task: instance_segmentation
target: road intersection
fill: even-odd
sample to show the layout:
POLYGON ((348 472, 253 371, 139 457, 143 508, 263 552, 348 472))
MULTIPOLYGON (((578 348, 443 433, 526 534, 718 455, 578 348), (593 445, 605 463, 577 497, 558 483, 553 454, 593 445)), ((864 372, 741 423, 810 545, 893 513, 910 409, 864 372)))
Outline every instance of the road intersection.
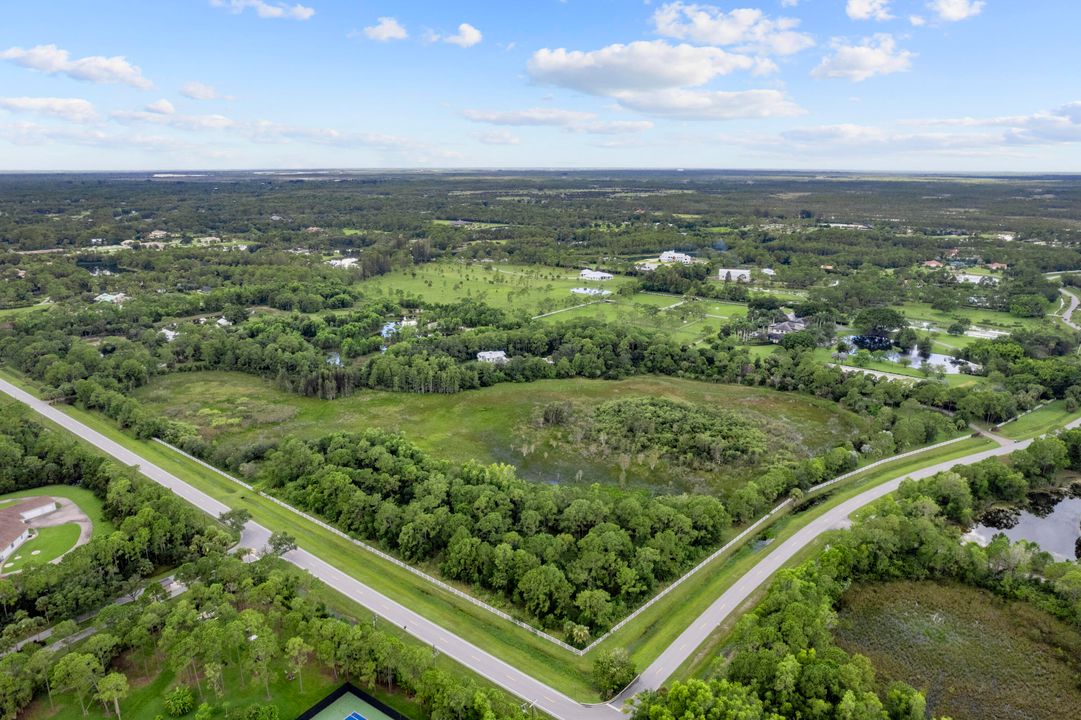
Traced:
MULTIPOLYGON (((611 720, 623 716, 622 709, 636 693, 658 688, 688 659, 706 637, 798 552, 827 531, 847 525, 850 514, 896 489, 905 478, 925 478, 960 464, 971 464, 1027 447, 1031 439, 1014 443, 1001 442, 994 448, 934 464, 887 481, 850 498, 817 517, 773 549, 698 616, 618 697, 608 703, 584 704, 556 690, 351 577, 303 547, 287 553, 283 558, 403 630, 558 720, 611 720)), ((67 414, 6 381, 0 380, 0 390, 126 465, 136 466, 143 475, 167 488, 190 503, 216 518, 229 507, 67 414)), ((240 546, 259 549, 265 546, 272 531, 251 520, 243 530, 240 546)), ((1068 424, 1066 428, 1081 426, 1080 418, 1068 424)))

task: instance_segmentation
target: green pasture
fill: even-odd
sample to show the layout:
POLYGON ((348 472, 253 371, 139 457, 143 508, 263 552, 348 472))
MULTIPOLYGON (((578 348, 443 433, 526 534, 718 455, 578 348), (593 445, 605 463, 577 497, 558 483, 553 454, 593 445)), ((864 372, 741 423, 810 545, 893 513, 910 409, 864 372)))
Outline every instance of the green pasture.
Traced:
MULTIPOLYGON (((569 400, 578 414, 609 400, 633 397, 658 397, 736 410, 742 407, 780 422, 788 443, 802 447, 808 454, 835 446, 863 425, 863 419, 829 402, 801 394, 667 377, 643 376, 614 381, 575 379, 541 381, 527 384, 505 383, 482 389, 447 395, 364 391, 334 401, 302 397, 279 390, 268 381, 240 373, 206 372, 161 376, 134 393, 151 411, 195 425, 204 437, 225 450, 296 436, 309 439, 335 431, 359 431, 371 426, 399 432, 434 455, 460 464, 472 459, 486 463, 500 462, 516 464, 522 477, 540 482, 582 483, 618 483, 622 476, 630 486, 667 490, 674 477, 658 469, 632 468, 624 475, 614 460, 598 458, 587 446, 569 446, 556 442, 554 433, 536 423, 545 404, 569 400)), ((742 481, 750 467, 710 481, 714 489, 742 481)))
POLYGON ((578 287, 600 288, 616 293, 620 288, 635 283, 632 278, 618 276, 608 281, 585 281, 578 278, 580 270, 498 263, 441 262, 425 264, 368 279, 359 284, 361 290, 378 297, 417 296, 431 303, 453 303, 469 300, 485 303, 497 308, 537 315, 587 302, 596 298, 571 293, 572 289, 578 287))

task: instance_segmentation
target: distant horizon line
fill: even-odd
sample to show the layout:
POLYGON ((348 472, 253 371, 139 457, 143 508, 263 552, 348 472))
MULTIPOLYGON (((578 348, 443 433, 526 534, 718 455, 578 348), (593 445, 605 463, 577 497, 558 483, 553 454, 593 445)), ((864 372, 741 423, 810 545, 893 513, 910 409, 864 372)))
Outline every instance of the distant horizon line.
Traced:
POLYGON ((681 173, 699 173, 706 172, 811 174, 816 173, 919 176, 964 176, 971 177, 1004 176, 1020 177, 1033 176, 1081 176, 1081 170, 1008 171, 940 170, 913 170, 814 168, 806 169, 775 167, 693 167, 663 166, 498 166, 392 167, 315 167, 305 168, 283 167, 194 168, 188 169, 161 168, 99 169, 0 169, 0 176, 25 175, 70 175, 149 174, 159 176, 163 179, 203 176, 214 174, 241 173, 273 175, 291 175, 349 173, 364 174, 387 173, 412 174, 476 173, 485 172, 560 172, 573 173, 596 172, 632 172, 639 171, 681 173))

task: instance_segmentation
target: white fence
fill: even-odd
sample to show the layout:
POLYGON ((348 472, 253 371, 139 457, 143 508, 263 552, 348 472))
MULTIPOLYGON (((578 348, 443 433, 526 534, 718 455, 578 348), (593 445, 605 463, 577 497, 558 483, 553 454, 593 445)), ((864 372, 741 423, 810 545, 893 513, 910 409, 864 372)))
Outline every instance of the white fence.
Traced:
POLYGON ((252 492, 274 503, 373 554, 468 602, 561 647, 570 652, 581 655, 582 651, 470 595, 374 547, 352 537, 346 533, 315 517, 302 511, 279 499, 256 489, 254 487, 162 440, 155 438, 155 441, 252 492))
MULTIPOLYGON (((786 499, 654 596, 584 648, 579 649, 532 626, 374 547, 356 539, 325 522, 296 508, 281 500, 258 490, 249 484, 156 437, 157 442, 246 489, 274 503, 373 554, 456 596, 578 656, 583 656, 614 633, 621 629, 709 564, 740 543, 774 516, 792 503, 792 499, 786 499)), ((970 435, 963 436, 882 459, 809 488, 807 494, 821 490, 882 465, 969 439, 970 435)))

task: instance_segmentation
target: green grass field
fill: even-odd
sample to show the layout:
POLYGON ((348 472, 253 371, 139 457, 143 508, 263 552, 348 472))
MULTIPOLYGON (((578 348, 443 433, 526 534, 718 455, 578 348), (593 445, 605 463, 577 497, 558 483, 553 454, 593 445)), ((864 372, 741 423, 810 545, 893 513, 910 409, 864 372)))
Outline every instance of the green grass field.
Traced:
MULTIPOLYGON (((160 717, 169 717, 164 710, 164 696, 174 685, 175 675, 168 667, 155 674, 155 668, 151 667, 151 678, 144 677, 142 665, 133 665, 122 660, 120 666, 128 676, 131 689, 129 696, 119 704, 123 720, 153 720, 160 717)), ((304 691, 300 690, 297 681, 290 681, 279 675, 270 685, 273 704, 278 708, 280 720, 292 720, 324 697, 339 684, 329 673, 309 671, 304 679, 304 691)), ((230 668, 225 677, 225 698, 217 698, 208 688, 201 699, 197 689, 193 688, 196 704, 205 701, 215 709, 211 718, 225 718, 224 703, 232 707, 268 703, 263 685, 250 683, 236 668, 230 668)), ((84 716, 75 693, 58 693, 53 697, 58 707, 53 710, 44 694, 20 716, 25 720, 84 720, 88 718, 95 720, 116 719, 111 710, 107 715, 101 704, 90 699, 89 714, 84 716)))
POLYGON ((1008 313, 978 308, 962 307, 949 313, 936 310, 926 303, 906 303, 896 308, 910 321, 924 321, 945 329, 956 318, 968 318, 974 326, 978 326, 1007 331, 1020 328, 1035 328, 1046 322, 1043 318, 1019 318, 1008 313))
POLYGON ((12 320, 18 317, 34 312, 44 312, 49 310, 51 304, 40 304, 10 308, 0 308, 0 322, 12 320))
POLYGON ((1068 411, 1064 400, 1055 400, 1013 422, 1002 425, 998 434, 1013 439, 1024 439, 1037 436, 1061 428, 1071 421, 1081 417, 1081 411, 1068 411))
POLYGON ((1081 704, 1081 632, 1024 602, 1007 601, 987 591, 959 585, 925 582, 893 582, 881 584, 854 586, 843 596, 835 635, 842 648, 868 656, 877 670, 879 682, 883 689, 893 680, 902 680, 925 692, 928 702, 928 712, 934 716, 950 716, 958 720, 1057 719, 1075 715, 1081 704))
POLYGON ((3 564, 2 573, 8 573, 17 572, 33 566, 47 563, 62 555, 74 547, 80 535, 80 527, 72 522, 64 525, 45 527, 38 529, 35 536, 20 546, 10 558, 3 564))
POLYGON ((579 280, 579 270, 539 266, 512 265, 503 263, 444 263, 425 264, 365 280, 359 286, 362 291, 378 297, 418 296, 431 303, 452 303, 470 299, 484 302, 496 308, 524 312, 531 316, 581 304, 596 298, 572 294, 570 289, 578 287, 599 288, 616 292, 619 288, 633 283, 632 278, 618 277, 608 281, 594 282, 579 280))
POLYGON ((624 324, 654 332, 666 333, 676 341, 693 343, 716 334, 723 320, 713 317, 682 317, 678 307, 671 307, 681 300, 676 296, 639 293, 627 298, 617 296, 606 301, 596 302, 547 315, 540 319, 548 323, 556 323, 585 318, 599 320, 617 325, 624 324))
POLYGON ((769 419, 776 434, 775 449, 806 455, 834 446, 863 427, 866 420, 824 400, 793 393, 656 376, 634 377, 619 381, 575 379, 539 381, 525 385, 510 383, 449 395, 363 391, 349 397, 331 401, 302 397, 278 390, 269 382, 239 372, 176 373, 158 378, 134 395, 151 410, 196 425, 206 438, 226 449, 277 439, 289 435, 312 439, 332 431, 358 431, 371 426, 399 432, 433 454, 461 464, 469 460, 511 463, 518 467, 522 477, 540 482, 625 484, 648 489, 728 489, 742 482, 758 464, 686 478, 661 468, 635 464, 624 474, 615 459, 599 457, 588 446, 560 442, 556 433, 535 423, 544 405, 555 401, 572 401, 576 415, 587 414, 592 407, 613 399, 649 396, 736 410, 743 408, 756 416, 769 419))

